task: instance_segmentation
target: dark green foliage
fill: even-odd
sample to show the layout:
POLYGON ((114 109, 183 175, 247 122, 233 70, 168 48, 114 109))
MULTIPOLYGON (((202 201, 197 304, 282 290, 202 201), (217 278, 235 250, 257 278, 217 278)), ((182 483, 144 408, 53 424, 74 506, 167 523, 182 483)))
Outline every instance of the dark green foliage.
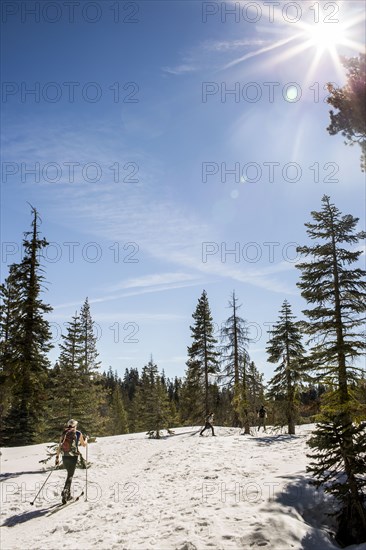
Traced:
POLYGON ((315 385, 311 383, 309 384, 303 384, 301 390, 299 394, 300 410, 299 409, 300 419, 300 423, 307 423, 312 422, 316 420, 316 415, 318 415, 320 411, 321 397, 324 393, 326 389, 324 385, 315 385))
POLYGON ((216 374, 218 370, 218 354, 215 348, 217 341, 213 336, 214 332, 213 322, 206 291, 204 290, 199 300, 195 311, 192 316, 194 320, 194 325, 190 327, 193 342, 188 348, 188 355, 186 381, 182 389, 183 410, 183 419, 195 423, 201 420, 203 416, 207 415, 212 406, 212 402, 210 402, 210 375, 216 374))
POLYGON ((269 386, 268 397, 275 400, 279 399, 285 404, 284 408, 287 420, 289 434, 295 434, 295 426, 297 403, 297 396, 301 378, 301 366, 304 360, 304 355, 305 351, 301 341, 302 338, 299 324, 294 321, 295 317, 292 314, 290 304, 285 300, 281 308, 279 320, 270 332, 270 339, 267 347, 268 359, 270 363, 279 363, 275 370, 275 374, 269 382, 269 386))
POLYGON ((9 274, 4 284, 0 285, 0 295, 1 299, 0 312, 0 384, 1 388, 0 405, 0 433, 4 428, 4 419, 8 413, 11 405, 11 398, 16 380, 15 351, 17 328, 17 320, 19 316, 21 302, 19 289, 15 282, 17 265, 12 265, 9 270, 9 274))
POLYGON ((109 408, 107 432, 110 435, 118 435, 128 433, 128 427, 127 416, 123 401, 121 388, 117 384, 113 391, 111 398, 111 403, 109 408))
POLYGON ((366 54, 360 54, 359 57, 348 58, 342 57, 341 59, 344 66, 347 70, 347 84, 341 88, 335 88, 333 84, 328 84, 328 89, 330 93, 327 102, 333 106, 338 112, 330 111, 330 115, 331 123, 327 129, 330 134, 334 135, 340 132, 346 139, 346 144, 352 145, 357 142, 361 148, 361 167, 362 171, 366 171, 366 54))
POLYGON ((168 396, 166 388, 158 371, 157 365, 151 359, 147 365, 143 368, 141 379, 141 384, 137 391, 138 419, 137 423, 138 429, 146 431, 150 438, 160 438, 162 430, 166 429, 170 433, 171 421, 171 414, 168 396))
MULTIPOLYGON (((182 390, 182 408, 181 413, 183 422, 186 424, 201 424, 206 413, 205 400, 204 383, 202 379, 202 371, 200 361, 188 359, 187 366, 186 376, 183 383, 182 390)), ((209 397, 207 391, 207 400, 209 397)))
POLYGON ((83 350, 82 363, 81 367, 84 372, 85 373, 90 375, 98 371, 101 363, 97 360, 98 354, 96 347, 97 338, 94 332, 94 323, 91 316, 89 301, 87 297, 80 311, 80 327, 83 350))
POLYGON ((348 420, 349 414, 340 412, 336 415, 325 414, 308 443, 315 452, 309 455, 314 461, 310 463, 308 469, 315 478, 315 485, 323 487, 325 492, 333 495, 340 502, 340 508, 337 514, 338 524, 337 541, 344 546, 366 542, 366 423, 353 424, 348 420))
POLYGON ((311 362, 319 380, 328 387, 323 396, 323 418, 310 442, 311 447, 317 451, 312 455, 314 462, 309 466, 319 485, 323 485, 325 491, 331 492, 339 501, 341 506, 338 516, 338 539, 343 545, 366 541, 365 482, 365 461, 366 441, 365 424, 354 424, 362 415, 363 405, 357 400, 358 382, 354 361, 364 354, 366 345, 363 332, 366 307, 365 297, 366 283, 364 279, 366 272, 358 267, 350 268, 359 258, 362 252, 356 249, 358 242, 366 237, 366 232, 356 232, 357 219, 350 215, 342 215, 325 195, 322 200, 323 206, 321 212, 312 212, 314 223, 306 223, 309 238, 317 241, 314 246, 297 247, 299 252, 310 257, 310 261, 297 266, 302 272, 300 287, 304 298, 316 307, 303 311, 309 319, 305 327, 315 345, 311 351, 311 362))
POLYGON ((260 373, 256 367, 254 361, 251 361, 248 366, 246 376, 247 397, 248 403, 248 420, 250 425, 254 425, 257 421, 257 412, 259 408, 264 402, 264 391, 263 374, 260 373))
POLYGON ((366 271, 358 267, 349 267, 360 258, 362 251, 354 249, 356 244, 366 236, 365 232, 355 230, 359 219, 349 215, 344 215, 331 203, 328 195, 322 198, 322 211, 312 212, 313 222, 305 224, 310 238, 316 241, 313 246, 302 246, 297 248, 298 252, 309 257, 309 261, 296 265, 302 271, 301 280, 298 285, 305 300, 314 307, 303 312, 309 319, 306 325, 306 330, 314 344, 311 355, 310 363, 324 381, 336 383, 339 402, 344 404, 349 398, 349 383, 357 377, 352 367, 353 361, 365 353, 366 344, 363 332, 366 307, 365 297, 366 283, 364 279, 366 271))
POLYGON ((99 364, 96 360, 98 354, 93 333, 93 324, 87 299, 79 315, 77 311, 71 321, 67 325, 67 333, 61 336, 63 341, 60 345, 60 356, 52 372, 49 388, 49 413, 50 421, 44 436, 53 437, 61 431, 65 422, 70 418, 78 419, 80 429, 88 434, 103 435, 106 422, 108 393, 101 375, 97 371, 99 364))
POLYGON ((45 387, 47 382, 49 362, 46 354, 51 348, 51 334, 49 324, 43 317, 53 309, 41 301, 41 295, 44 278, 39 260, 43 248, 47 246, 47 241, 39 237, 38 226, 40 222, 37 211, 32 206, 32 230, 26 233, 23 241, 24 255, 23 260, 18 264, 11 266, 9 276, 3 288, 4 306, 1 312, 2 337, 1 352, 4 362, 2 373, 11 392, 7 391, 7 413, 3 421, 1 437, 3 444, 12 445, 25 445, 37 442, 44 418, 45 410, 45 387))

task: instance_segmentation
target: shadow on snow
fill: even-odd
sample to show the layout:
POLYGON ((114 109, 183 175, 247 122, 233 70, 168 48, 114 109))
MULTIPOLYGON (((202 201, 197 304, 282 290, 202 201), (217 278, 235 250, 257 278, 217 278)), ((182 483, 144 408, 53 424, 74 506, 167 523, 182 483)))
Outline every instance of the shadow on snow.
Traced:
POLYGON ((339 547, 334 538, 334 534, 336 530, 336 524, 334 518, 327 515, 336 511, 335 503, 331 496, 325 495, 321 489, 317 490, 314 486, 310 484, 310 479, 305 476, 285 476, 290 481, 279 494, 277 494, 275 500, 285 506, 295 509, 298 514, 301 515, 304 521, 315 530, 304 537, 301 542, 303 550, 314 550, 314 548, 320 548, 323 550, 334 550, 334 547, 339 547))
POLYGON ((58 503, 47 508, 38 509, 20 513, 9 517, 3 522, 2 527, 12 527, 14 526, 45 515, 51 511, 54 508, 58 507, 58 503))
POLYGON ((48 470, 38 470, 40 469, 31 471, 14 472, 4 473, 0 474, 0 481, 22 476, 22 475, 31 474, 41 474, 48 470))

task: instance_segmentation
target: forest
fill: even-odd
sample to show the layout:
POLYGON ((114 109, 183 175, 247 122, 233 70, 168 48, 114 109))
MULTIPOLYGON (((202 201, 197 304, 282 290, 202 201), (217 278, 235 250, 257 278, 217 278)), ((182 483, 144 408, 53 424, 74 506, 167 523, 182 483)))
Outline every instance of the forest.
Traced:
POLYGON ((316 422, 316 428, 309 443, 311 449, 309 469, 317 485, 322 485, 342 502, 339 523, 356 541, 363 537, 366 529, 365 497, 366 411, 366 373, 359 365, 365 350, 365 271, 359 267, 362 250, 359 245, 366 235, 357 229, 358 219, 349 214, 343 214, 324 194, 320 210, 311 212, 312 220, 305 223, 307 233, 313 244, 298 247, 302 260, 297 266, 300 273, 298 287, 308 306, 303 312, 305 319, 297 320, 292 313, 290 304, 285 298, 276 323, 269 332, 267 347, 268 361, 275 365, 274 374, 267 384, 250 357, 250 336, 246 322, 240 311, 241 305, 234 290, 229 301, 230 315, 223 324, 217 339, 207 293, 203 290, 192 316, 191 341, 188 346, 185 377, 168 379, 151 358, 142 369, 127 368, 122 379, 110 366, 106 373, 99 363, 90 305, 87 297, 79 312, 72 317, 62 338, 58 360, 53 365, 48 358, 51 336, 50 325, 46 318, 52 307, 43 301, 45 275, 42 263, 42 249, 47 246, 47 240, 39 234, 38 211, 32 206, 31 230, 24 233, 24 255, 20 263, 10 265, 8 275, 1 287, 1 429, 1 445, 18 446, 57 440, 67 417, 77 418, 82 431, 94 437, 145 431, 148 437, 160 438, 163 429, 172 435, 174 426, 200 425, 207 414, 214 411, 217 425, 241 427, 244 435, 251 433, 260 406, 264 403, 269 413, 268 423, 295 435, 296 424, 316 422))

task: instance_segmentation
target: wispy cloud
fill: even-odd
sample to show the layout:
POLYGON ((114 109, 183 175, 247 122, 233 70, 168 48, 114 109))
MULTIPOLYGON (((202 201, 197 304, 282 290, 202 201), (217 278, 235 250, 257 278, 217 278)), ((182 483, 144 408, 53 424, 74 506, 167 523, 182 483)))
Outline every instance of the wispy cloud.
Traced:
MULTIPOLYGON (((93 304, 109 302, 119 300, 124 298, 146 294, 162 292, 199 285, 203 285, 203 280, 198 280, 197 277, 194 281, 185 283, 180 283, 164 285, 154 286, 146 288, 142 288, 130 291, 109 293, 99 297, 89 299, 89 303, 93 304)), ((80 302, 67 302, 69 303, 64 303, 54 306, 54 310, 60 309, 80 306, 80 302)))
MULTIPOLYGON (((223 57, 235 51, 244 51, 246 56, 250 54, 249 50, 267 47, 270 47, 271 42, 255 38, 248 38, 244 39, 222 40, 207 40, 193 47, 188 51, 181 55, 180 61, 175 65, 162 67, 162 72, 179 76, 198 72, 215 70, 221 66, 223 57)), ((250 55, 256 55, 255 53, 250 55)))
POLYGON ((197 66, 189 64, 182 63, 174 67, 167 67, 169 66, 162 67, 163 72, 168 73, 174 75, 179 75, 196 72, 200 69, 197 66))
POLYGON ((196 279, 196 276, 187 273, 177 272, 169 272, 167 273, 155 273, 123 281, 109 288, 111 292, 123 289, 134 288, 143 288, 148 287, 152 289, 161 286, 165 286, 178 284, 186 282, 191 282, 196 279))
POLYGON ((263 46, 269 42, 258 39, 243 39, 241 40, 225 40, 207 41, 203 43, 203 47, 206 51, 220 53, 231 52, 229 51, 251 47, 263 46))
MULTIPOLYGON (((169 291, 173 289, 206 284, 222 277, 275 292, 288 294, 293 292, 280 274, 294 268, 293 264, 285 262, 262 266, 246 263, 236 264, 222 262, 219 254, 204 262, 202 256, 203 242, 222 241, 213 222, 203 222, 199 211, 191 206, 179 205, 170 198, 170 180, 165 183, 156 164, 146 154, 143 164, 145 175, 143 182, 129 186, 128 193, 123 192, 123 184, 104 183, 71 185, 48 185, 43 188, 42 208, 46 209, 49 217, 53 215, 66 226, 72 226, 75 230, 100 239, 115 242, 135 242, 139 248, 139 257, 148 256, 158 261, 162 274, 154 273, 127 280, 105 282, 105 291, 90 301, 98 303, 149 293, 169 291)), ((52 136, 47 142, 47 133, 32 126, 27 132, 23 129, 21 142, 16 145, 17 139, 12 140, 12 155, 30 163, 38 160, 34 153, 29 153, 33 143, 44 159, 75 159, 74 143, 81 144, 86 138, 85 131, 74 131, 73 142, 57 134, 57 140, 61 143, 59 151, 52 136)), ((101 138, 88 135, 86 156, 89 151, 97 151, 100 144, 99 157, 107 164, 107 159, 120 158, 120 142, 114 143, 111 137, 108 141, 108 153, 101 138)), ((73 306, 80 307, 78 303, 59 304, 56 309, 73 306)), ((37 197, 37 187, 32 185, 28 189, 35 189, 34 193, 37 197)), ((130 156, 126 148, 125 158, 130 156)))

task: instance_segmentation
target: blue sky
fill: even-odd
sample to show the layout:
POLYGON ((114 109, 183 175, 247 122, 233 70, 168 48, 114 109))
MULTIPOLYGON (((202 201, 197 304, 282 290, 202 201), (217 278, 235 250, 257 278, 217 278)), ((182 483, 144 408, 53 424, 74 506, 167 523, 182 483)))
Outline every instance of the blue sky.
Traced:
POLYGON ((275 368, 266 361, 267 328, 276 321, 283 299, 287 299, 300 319, 305 305, 297 289, 296 245, 308 242, 304 225, 312 210, 319 210, 322 196, 328 193, 341 211, 360 217, 360 228, 365 220, 365 179, 359 168, 359 148, 345 147, 341 136, 329 136, 325 128, 329 123, 325 84, 330 81, 343 86, 345 77, 338 55, 357 55, 365 41, 364 3, 348 2, 204 2, 194 1, 82 2, 74 5, 74 16, 63 3, 5 2, 3 12, 2 182, 1 186, 2 280, 6 277, 8 264, 19 261, 22 232, 28 230, 31 219, 27 200, 37 208, 42 219, 42 233, 50 243, 44 263, 49 287, 44 299, 55 308, 50 316, 55 346, 50 358, 57 359, 61 331, 88 296, 98 329, 98 348, 104 370, 111 366, 122 375, 126 367, 143 367, 151 356, 169 376, 184 375, 192 314, 203 289, 207 291, 213 317, 218 327, 228 315, 227 302, 234 288, 242 305, 241 314, 250 324, 253 341, 248 352, 268 379, 275 368), (321 42, 330 30, 334 33, 326 43, 321 42))

